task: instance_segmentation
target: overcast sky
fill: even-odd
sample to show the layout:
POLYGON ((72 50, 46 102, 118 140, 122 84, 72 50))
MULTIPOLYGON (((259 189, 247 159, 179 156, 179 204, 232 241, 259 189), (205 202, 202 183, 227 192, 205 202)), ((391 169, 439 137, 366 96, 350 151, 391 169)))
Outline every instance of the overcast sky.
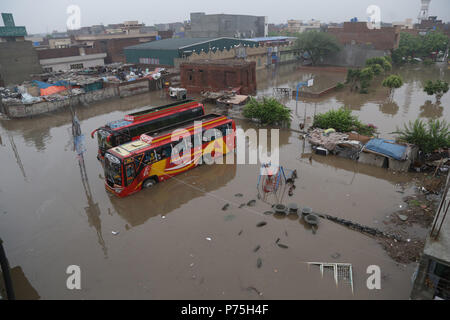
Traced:
MULTIPOLYGON (((420 0, 257 0, 160 0, 156 1, 152 0, 0 0, 0 12, 13 13, 17 26, 26 26, 28 34, 50 32, 54 30, 65 31, 68 15, 65 11, 70 4, 77 4, 81 9, 81 26, 87 26, 99 24, 119 23, 128 20, 139 20, 147 25, 188 20, 190 12, 205 12, 209 14, 217 13, 244 14, 263 16, 268 16, 269 23, 285 23, 289 19, 309 20, 311 18, 325 22, 338 22, 347 21, 353 17, 366 21, 366 10, 369 5, 378 5, 381 9, 382 22, 402 21, 407 18, 417 18, 420 8, 420 0)), ((436 15, 444 21, 450 21, 450 0, 431 0, 430 15, 436 15)))

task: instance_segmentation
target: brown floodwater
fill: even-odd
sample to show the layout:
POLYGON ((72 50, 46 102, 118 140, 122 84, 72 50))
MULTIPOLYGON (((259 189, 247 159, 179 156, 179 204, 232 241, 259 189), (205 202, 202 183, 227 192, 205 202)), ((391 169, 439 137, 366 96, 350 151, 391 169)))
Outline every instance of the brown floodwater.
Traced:
MULTIPOLYGON (((170 102, 159 91, 147 94, 97 103, 75 109, 87 142, 83 166, 73 150, 70 112, 65 111, 30 119, 14 120, 0 120, 0 235, 3 239, 11 267, 21 271, 18 297, 39 297, 43 299, 87 299, 110 298, 145 299, 408 299, 412 285, 411 278, 416 265, 400 265, 390 258, 376 240, 328 221, 321 221, 316 235, 295 216, 269 216, 262 214, 271 207, 258 199, 256 187, 259 165, 204 165, 128 198, 120 199, 105 192, 102 167, 96 158, 97 141, 89 137, 90 132, 102 124, 149 105, 157 105, 170 102), (345 284, 336 285, 330 273, 321 276, 319 268, 305 264, 312 261, 352 263, 355 293, 345 284), (82 274, 82 289, 71 291, 66 288, 66 268, 70 265, 80 265, 82 274), (368 290, 366 269, 369 265, 379 265, 382 272, 382 290, 368 290), (238 208, 240 204, 256 199, 255 207, 238 208), (289 248, 280 248, 275 243, 278 238, 289 248), (255 226, 262 221, 268 222, 263 228, 255 226), (227 211, 221 209, 226 203, 231 204, 227 211), (258 257, 262 262, 261 268, 257 268, 258 257)), ((312 207, 314 211, 327 213, 374 227, 383 228, 382 220, 403 205, 402 197, 414 193, 414 178, 420 178, 419 174, 394 174, 384 169, 359 164, 342 158, 313 156, 310 160, 311 150, 295 132, 282 130, 280 134, 280 159, 284 167, 297 170, 299 177, 293 197, 284 196, 283 202, 312 207)), ((387 92, 374 81, 373 92, 367 95, 351 94, 345 91, 331 94, 319 100, 301 99, 296 106, 295 101, 285 101, 295 112, 293 128, 302 122, 306 106, 307 116, 345 105, 353 110, 363 121, 375 124, 383 136, 389 136, 396 126, 418 117, 450 119, 450 94, 443 96, 440 106, 422 92, 422 81, 438 77, 449 81, 450 75, 446 67, 433 66, 428 68, 406 67, 397 71, 405 78, 405 86, 395 91, 393 100, 389 101, 387 92)), ((290 87, 313 76, 318 87, 326 88, 345 77, 342 73, 316 72, 312 75, 298 70, 292 64, 258 73, 259 94, 270 95, 273 87, 290 87)), ((238 120, 237 125, 243 129, 254 128, 254 124, 238 120)))

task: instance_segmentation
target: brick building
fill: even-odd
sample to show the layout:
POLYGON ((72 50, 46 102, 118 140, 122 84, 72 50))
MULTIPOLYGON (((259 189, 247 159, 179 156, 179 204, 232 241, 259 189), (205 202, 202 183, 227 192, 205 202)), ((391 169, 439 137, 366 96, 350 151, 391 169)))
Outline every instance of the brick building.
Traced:
POLYGON ((366 22, 345 22, 343 27, 329 27, 328 32, 336 37, 341 44, 346 45, 356 44, 363 45, 372 45, 375 50, 394 50, 399 47, 400 35, 400 27, 383 27, 379 29, 369 29, 366 22))
POLYGON ((247 95, 256 93, 256 63, 237 59, 232 59, 228 60, 202 60, 181 64, 180 68, 181 80, 182 86, 187 89, 189 93, 198 93, 204 91, 214 91, 227 90, 240 87, 241 94, 247 95))

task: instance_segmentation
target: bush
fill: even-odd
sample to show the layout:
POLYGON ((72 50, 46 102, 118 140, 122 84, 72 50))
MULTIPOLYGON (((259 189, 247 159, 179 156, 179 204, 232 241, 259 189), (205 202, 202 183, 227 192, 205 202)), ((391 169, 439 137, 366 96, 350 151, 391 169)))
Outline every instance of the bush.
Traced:
POLYGON ((346 132, 355 131, 361 134, 372 136, 376 131, 376 127, 372 125, 365 125, 360 122, 356 116, 352 115, 351 110, 341 108, 337 110, 331 110, 325 113, 316 115, 314 120, 313 127, 324 129, 332 128, 339 132, 346 132))
POLYGON ((376 58, 371 58, 366 60, 366 66, 370 66, 371 67, 375 65, 379 65, 384 71, 390 71, 392 68, 391 60, 390 57, 374 57, 376 58))
POLYGON ((402 130, 397 129, 394 133, 398 135, 397 140, 406 142, 417 145, 424 153, 430 153, 440 148, 450 148, 450 136, 449 125, 446 121, 434 120, 429 121, 428 125, 421 120, 417 119, 413 124, 410 120, 409 124, 405 124, 402 130))
POLYGON ((384 70, 382 66, 378 64, 375 64, 371 65, 371 68, 375 75, 380 75, 384 70))
POLYGON ((336 90, 337 88, 339 90, 344 88, 344 84, 340 82, 338 82, 336 86, 336 90))
POLYGON ((243 111, 243 115, 247 118, 253 119, 257 119, 263 124, 280 124, 283 122, 291 123, 291 110, 282 104, 274 98, 263 98, 262 101, 259 101, 252 97, 251 97, 249 102, 245 105, 243 111))
POLYGON ((429 95, 436 95, 437 102, 438 101, 439 101, 442 96, 446 93, 447 93, 449 89, 449 85, 448 83, 444 81, 438 80, 434 82, 430 80, 428 81, 427 81, 424 87, 424 91, 429 95))
POLYGON ((396 75, 392 75, 388 77, 382 82, 382 85, 391 89, 393 89, 400 88, 403 84, 403 80, 400 76, 396 75))

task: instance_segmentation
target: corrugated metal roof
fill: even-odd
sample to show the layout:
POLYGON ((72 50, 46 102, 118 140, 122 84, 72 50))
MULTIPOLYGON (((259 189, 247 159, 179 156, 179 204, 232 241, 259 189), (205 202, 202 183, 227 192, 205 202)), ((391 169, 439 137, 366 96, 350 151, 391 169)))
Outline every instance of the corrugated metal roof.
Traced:
POLYGON ((124 49, 145 49, 168 50, 177 50, 184 47, 187 47, 215 40, 226 39, 230 39, 238 41, 250 41, 248 40, 233 38, 227 38, 221 37, 219 38, 175 38, 160 40, 149 42, 144 43, 137 45, 127 47, 124 49))

